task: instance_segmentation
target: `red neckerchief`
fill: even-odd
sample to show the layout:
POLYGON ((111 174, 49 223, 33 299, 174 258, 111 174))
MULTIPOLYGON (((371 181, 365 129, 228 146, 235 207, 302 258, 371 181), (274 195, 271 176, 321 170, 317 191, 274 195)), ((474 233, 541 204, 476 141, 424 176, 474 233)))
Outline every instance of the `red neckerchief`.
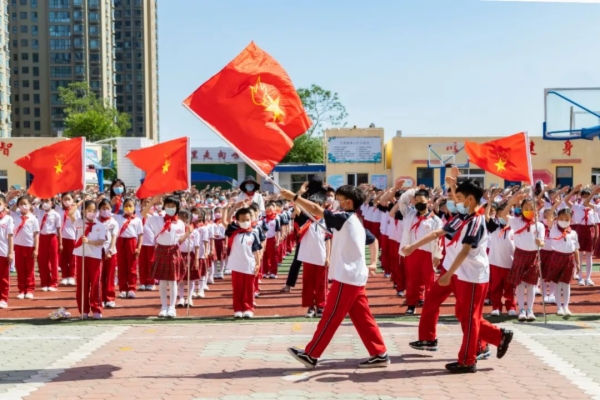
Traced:
POLYGON ((1 212, 0 213, 0 220, 1 220, 8 214, 6 210, 5 210, 1 212))
POLYGON ((275 213, 271 213, 273 214, 266 214, 265 219, 269 222, 277 218, 277 214, 275 213))
POLYGON ((162 229, 158 235, 156 236, 158 236, 167 231, 169 231, 170 233, 172 221, 173 222, 177 222, 178 220, 178 216, 176 215, 172 217, 166 215, 164 218, 164 224, 162 229))
POLYGON ((87 237, 90 233, 92 229, 95 224, 95 221, 86 221, 86 224, 85 231, 82 237, 79 238, 76 242, 74 248, 76 248, 81 247, 83 243, 82 240, 83 236, 85 236, 87 237))
POLYGON ((410 229, 410 233, 414 228, 415 232, 416 232, 422 222, 429 219, 433 216, 433 212, 429 212, 423 216, 419 215, 417 217, 417 221, 410 229))
POLYGON ((476 217, 479 216, 484 215, 485 211, 484 207, 480 207, 474 214, 470 215, 467 219, 463 220, 460 226, 456 231, 452 239, 449 243, 446 244, 446 246, 449 246, 453 244, 458 241, 461 235, 462 229, 472 220, 476 217))
POLYGON ((522 233, 527 230, 528 231, 531 226, 532 226, 534 222, 533 218, 532 220, 528 220, 522 216, 521 215, 522 220, 526 222, 525 226, 515 232, 515 235, 517 235, 522 233))
POLYGON ((507 234, 511 229, 511 227, 507 224, 502 228, 499 233, 499 237, 505 236, 504 237, 505 239, 507 234))
POLYGON ((204 226, 204 223, 200 221, 195 221, 193 224, 195 229, 196 229, 200 228, 204 226))
POLYGON ((22 215, 21 217, 21 221, 20 225, 16 228, 14 237, 15 236, 16 237, 25 225, 27 221, 28 217, 27 215, 22 215))
POLYGON ((109 220, 110 220, 111 217, 101 217, 100 215, 99 220, 99 221, 103 223, 109 220))
POLYGON ((548 238, 550 237, 550 228, 545 224, 544 223, 545 231, 545 237, 548 238))
POLYGON ((214 223, 217 225, 219 225, 221 223, 222 219, 223 218, 218 218, 220 219, 215 219, 214 223))
POLYGON ((131 214, 133 215, 126 216, 124 217, 126 220, 123 225, 119 233, 119 237, 123 234, 129 225, 131 221, 135 218, 135 215, 131 214))
POLYGON ((252 200, 255 194, 255 191, 251 191, 253 192, 245 192, 248 197, 248 198, 252 200))
POLYGON ((116 213, 120 211, 122 203, 122 195, 115 195, 116 199, 116 202, 113 211, 114 212, 116 213))
POLYGON ((45 212, 42 219, 40 227, 40 232, 42 231, 44 227, 48 216, 48 212, 45 212))
POLYGON ((242 234, 251 233, 252 231, 252 227, 251 227, 247 229, 243 229, 239 227, 237 227, 239 228, 232 232, 231 236, 228 237, 227 244, 228 249, 229 249, 230 252, 231 250, 234 238, 239 234, 242 233, 242 234))
POLYGON ((565 239, 566 241, 566 237, 570 232, 571 234, 571 229, 572 228, 568 227, 564 229, 560 227, 557 225, 558 230, 561 232, 561 236, 557 238, 550 238, 553 240, 560 240, 565 239))
POLYGON ((589 213, 591 210, 590 208, 586 207, 584 209, 584 217, 582 221, 584 225, 588 225, 589 213))
MULTIPOLYGON (((310 218, 309 220, 304 223, 298 230, 298 235, 300 242, 304 236, 308 231, 313 222, 310 218)), ((318 221, 322 218, 316 217, 314 218, 318 221)))
POLYGON ((68 215, 68 208, 64 208, 64 205, 63 207, 63 212, 64 212, 62 224, 62 230, 64 230, 66 226, 66 223, 68 215))

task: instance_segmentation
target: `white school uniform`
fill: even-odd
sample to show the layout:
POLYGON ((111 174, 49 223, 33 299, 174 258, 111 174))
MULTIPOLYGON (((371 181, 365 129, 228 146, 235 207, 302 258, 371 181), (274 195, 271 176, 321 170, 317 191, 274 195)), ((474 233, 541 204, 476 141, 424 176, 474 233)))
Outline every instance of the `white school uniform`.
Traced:
POLYGON ((592 207, 587 207, 582 204, 573 204, 571 208, 573 213, 571 223, 571 225, 595 225, 594 208, 592 207))
MULTIPOLYGON (((85 249, 85 257, 88 257, 96 259, 102 259, 102 253, 103 245, 99 246, 94 246, 87 244, 83 244, 73 250, 73 255, 83 257, 83 252, 85 249)), ((99 222, 98 220, 94 220, 94 224, 91 231, 87 236, 89 241, 95 241, 99 240, 106 241, 106 229, 103 223, 99 222)), ((77 219, 74 224, 77 233, 76 242, 84 235, 87 222, 82 219, 77 219)))
POLYGON ((192 252, 194 253, 196 252, 196 248, 200 246, 200 235, 197 230, 194 230, 184 242, 180 244, 180 251, 183 253, 188 253, 192 252))
POLYGON ((225 237, 225 233, 226 229, 224 225, 222 224, 214 224, 213 235, 214 239, 224 239, 225 237))
POLYGON ((449 232, 455 227, 460 226, 464 222, 468 221, 459 232, 460 237, 446 248, 446 259, 448 259, 448 250, 450 250, 451 258, 448 268, 450 268, 456 256, 461 250, 464 244, 470 244, 471 248, 467 256, 456 272, 457 278, 464 282, 477 283, 485 283, 489 282, 490 268, 490 264, 487 252, 487 244, 489 237, 485 224, 485 217, 482 215, 469 216, 464 215, 454 219, 450 224, 445 225, 449 232))
POLYGON ((144 223, 142 219, 143 229, 142 247, 143 246, 155 246, 156 242, 155 241, 155 234, 151 227, 150 227, 148 223, 148 219, 153 216, 158 216, 158 214, 156 213, 149 213, 146 218, 146 223, 144 223))
POLYGON ((14 225, 14 220, 10 214, 6 213, 4 217, 0 219, 0 257, 7 257, 9 248, 8 247, 8 235, 14 235, 15 226, 14 225))
MULTIPOLYGON (((327 232, 323 229, 319 227, 316 223, 311 221, 311 226, 306 231, 300 243, 299 252, 297 257, 298 261, 304 262, 318 266, 324 266, 326 259, 326 242, 327 232)), ((326 227, 325 221, 322 219, 317 223, 323 227, 326 227)))
POLYGON ((144 233, 144 230, 141 218, 135 217, 129 221, 130 222, 125 230, 121 234, 120 232, 124 225, 124 224, 129 220, 122 215, 114 214, 113 216, 117 222, 119 226, 119 237, 124 238, 136 238, 144 233))
POLYGON ((545 238, 545 227, 541 222, 533 223, 524 232, 516 233, 528 224, 520 217, 507 216, 507 222, 508 224, 514 232, 514 238, 515 248, 525 251, 537 251, 538 247, 536 243, 536 239, 543 241, 545 238))
POLYGON ((242 232, 237 234, 233 239, 231 243, 231 247, 227 265, 230 270, 254 276, 256 263, 254 253, 262 249, 258 235, 252 230, 249 232, 242 232))
POLYGON ((509 269, 512 267, 515 249, 514 236, 514 231, 512 228, 502 233, 502 227, 498 227, 494 232, 489 233, 489 254, 488 256, 490 264, 500 268, 509 269))
POLYGON ((210 240, 208 231, 205 226, 203 226, 196 229, 195 230, 198 234, 199 249, 199 253, 198 255, 199 259, 204 259, 207 254, 206 249, 206 245, 209 241, 210 240))
POLYGON ((550 238, 549 242, 551 242, 552 250, 560 253, 571 254, 579 249, 579 243, 577 233, 573 230, 566 234, 565 238, 560 239, 563 234, 555 222, 550 230, 550 238))
POLYGON ((62 222, 59 213, 54 210, 50 209, 47 213, 45 211, 36 209, 35 214, 39 222, 40 228, 40 234, 46 235, 55 234, 60 230, 62 226, 62 222), (42 222, 44 218, 44 215, 47 215, 46 219, 44 223, 42 227, 42 222))
POLYGON ((11 216, 14 221, 14 245, 17 245, 25 247, 34 247, 35 245, 34 234, 40 232, 39 222, 35 216, 31 213, 27 213, 27 220, 23 227, 20 230, 18 234, 16 232, 22 221, 21 213, 11 212, 11 216))
MULTIPOLYGON (((76 231, 72 221, 68 216, 68 212, 66 212, 61 206, 57 211, 60 217, 61 221, 61 229, 62 238, 66 239, 75 240, 76 238, 76 231)), ((75 219, 78 220, 82 218, 81 213, 78 209, 75 214, 75 219)))
POLYGON ((110 245, 113 237, 118 237, 119 232, 119 228, 118 223, 112 216, 109 219, 103 222, 105 228, 106 234, 106 240, 103 246, 105 254, 115 255, 117 252, 116 245, 115 241, 115 247, 111 250, 110 245))
POLYGON ((265 235, 267 239, 273 238, 275 237, 277 232, 280 231, 280 221, 279 216, 278 216, 273 219, 273 220, 269 221, 266 219, 263 220, 264 226, 266 226, 267 230, 265 235))
POLYGON ((156 243, 163 246, 168 246, 179 245, 179 240, 185 233, 185 224, 181 220, 173 221, 169 230, 162 232, 164 225, 164 217, 157 215, 147 217, 146 223, 153 231, 156 239, 156 243))

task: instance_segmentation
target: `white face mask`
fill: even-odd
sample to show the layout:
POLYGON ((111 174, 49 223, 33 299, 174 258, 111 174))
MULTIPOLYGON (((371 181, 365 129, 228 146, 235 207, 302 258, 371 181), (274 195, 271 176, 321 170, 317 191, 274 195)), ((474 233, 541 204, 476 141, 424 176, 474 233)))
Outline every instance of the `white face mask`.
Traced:
POLYGON ((30 207, 27 205, 21 205, 20 207, 19 205, 19 210, 20 210, 22 214, 27 214, 29 211, 30 207))
POLYGON ((86 218, 89 220, 94 220, 96 217, 96 212, 87 212, 86 214, 86 218))
POLYGON ((335 210, 340 210, 340 206, 341 207, 339 202, 340 201, 334 200, 332 204, 332 208, 335 210))
POLYGON ((64 207, 68 208, 72 205, 72 201, 71 200, 67 200, 63 202, 64 207))
POLYGON ((163 207, 162 204, 158 204, 156 205, 155 206, 155 210, 160 212, 161 211, 163 207))
POLYGON ((244 229, 248 229, 251 225, 251 222, 249 221, 245 221, 243 222, 239 222, 239 224, 240 228, 244 229))
POLYGON ((569 221, 558 220, 557 223, 559 227, 564 229, 568 227, 569 227, 570 223, 569 221))
POLYGON ((165 212, 167 216, 173 217, 176 213, 176 208, 165 208, 165 212))
POLYGON ((335 200, 335 197, 331 196, 329 197, 327 197, 327 203, 329 204, 333 204, 335 200))
POLYGON ((51 209, 51 203, 48 203, 46 202, 42 204, 42 209, 46 211, 51 209))

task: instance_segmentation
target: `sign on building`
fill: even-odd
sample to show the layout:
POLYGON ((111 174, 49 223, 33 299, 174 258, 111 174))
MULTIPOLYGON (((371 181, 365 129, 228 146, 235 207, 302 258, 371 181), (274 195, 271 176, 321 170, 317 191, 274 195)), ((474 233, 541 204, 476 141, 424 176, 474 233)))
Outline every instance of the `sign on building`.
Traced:
POLYGON ((191 159, 192 163, 206 163, 210 164, 221 163, 236 163, 243 162, 243 159, 232 148, 226 147, 212 147, 208 148, 202 147, 193 147, 191 150, 191 159))
POLYGON ((382 163, 382 139, 378 137, 329 137, 328 141, 327 158, 329 163, 382 163))

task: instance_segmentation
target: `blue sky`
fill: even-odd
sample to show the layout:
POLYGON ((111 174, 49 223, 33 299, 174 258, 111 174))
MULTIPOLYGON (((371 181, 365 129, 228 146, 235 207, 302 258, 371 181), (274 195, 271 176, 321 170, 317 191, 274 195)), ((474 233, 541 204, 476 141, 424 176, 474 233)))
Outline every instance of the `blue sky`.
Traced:
POLYGON ((160 129, 161 141, 186 135, 192 137, 192 146, 220 146, 222 141, 180 104, 184 99, 231 60, 252 40, 278 60, 288 72, 297 88, 314 83, 338 93, 349 114, 348 126, 366 127, 372 122, 385 129, 386 139, 391 138, 398 129, 411 136, 463 136, 506 135, 525 130, 540 136, 543 119, 543 88, 563 87, 600 87, 600 4, 577 4, 498 2, 483 2, 476 0, 202 0, 159 0, 159 51, 160 129))

